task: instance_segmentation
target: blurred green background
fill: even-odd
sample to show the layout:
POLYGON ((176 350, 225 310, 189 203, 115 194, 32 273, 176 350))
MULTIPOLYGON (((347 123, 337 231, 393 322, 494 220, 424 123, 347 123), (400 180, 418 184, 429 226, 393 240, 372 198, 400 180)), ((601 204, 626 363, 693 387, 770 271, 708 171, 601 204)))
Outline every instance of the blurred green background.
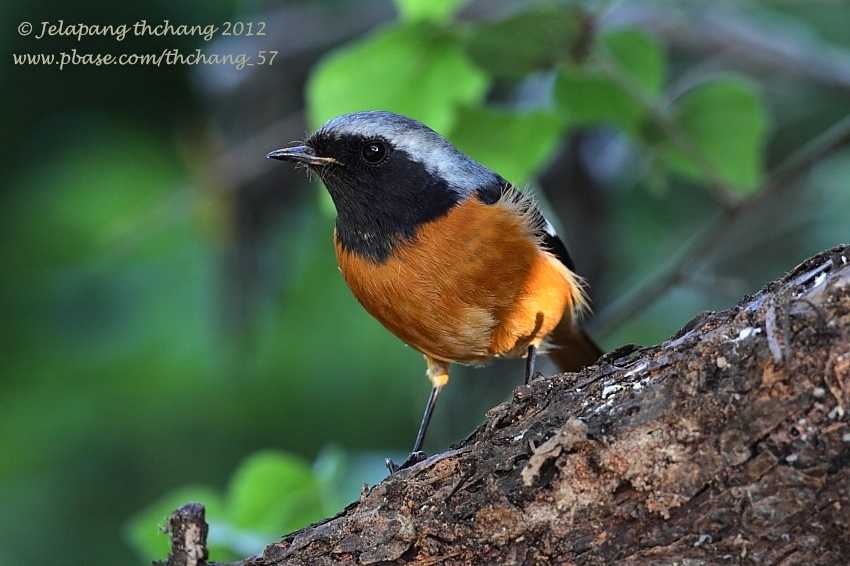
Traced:
MULTIPOLYGON (((165 556, 157 525, 179 502, 197 498, 207 503, 216 560, 253 554, 281 534, 336 512, 384 475, 383 456, 403 457, 413 438, 428 391, 423 361, 366 315, 347 291, 334 263, 331 240, 333 209, 320 187, 289 166, 264 159, 266 152, 289 144, 337 113, 383 107, 420 118, 520 186, 531 186, 552 214, 589 283, 596 314, 588 326, 605 348, 662 341, 701 310, 726 308, 822 249, 850 240, 850 157, 847 118, 850 108, 850 12, 841 0, 704 2, 684 1, 351 0, 258 2, 66 2, 9 0, 0 6, 2 121, 0 159, 0 563, 131 564, 165 556), (174 48, 188 54, 277 54, 267 64, 239 67, 234 64, 117 66, 16 64, 13 55, 40 53, 157 53, 174 48), (75 24, 251 22, 255 31, 206 41, 198 37, 36 37, 43 22, 75 24), (31 36, 18 34, 24 21, 34 24, 31 36)), ((521 361, 472 370, 458 367, 438 409, 426 448, 434 452, 467 435, 519 381, 521 361)))

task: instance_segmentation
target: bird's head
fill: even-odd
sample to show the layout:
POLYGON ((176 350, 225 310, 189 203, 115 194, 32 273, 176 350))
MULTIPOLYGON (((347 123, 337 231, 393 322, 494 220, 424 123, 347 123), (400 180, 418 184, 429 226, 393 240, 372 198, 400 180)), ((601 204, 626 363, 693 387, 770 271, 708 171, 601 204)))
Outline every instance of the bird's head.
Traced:
POLYGON ((438 133, 416 120, 387 111, 367 111, 343 115, 328 121, 301 145, 270 152, 266 157, 303 164, 319 176, 327 187, 337 209, 337 237, 343 246, 378 261, 384 260, 397 242, 414 237, 417 226, 442 216, 454 206, 475 194, 484 201, 495 202, 506 182, 494 172, 463 154, 438 133))

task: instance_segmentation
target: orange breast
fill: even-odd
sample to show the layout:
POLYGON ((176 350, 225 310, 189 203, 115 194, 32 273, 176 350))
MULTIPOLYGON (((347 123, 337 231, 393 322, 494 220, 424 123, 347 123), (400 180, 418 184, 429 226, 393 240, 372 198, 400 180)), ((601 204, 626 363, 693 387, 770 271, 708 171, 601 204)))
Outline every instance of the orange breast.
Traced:
POLYGON ((575 305, 582 300, 576 277, 552 255, 540 248, 527 215, 518 210, 514 199, 507 198, 493 205, 485 205, 473 197, 449 211, 446 215, 419 227, 414 239, 398 247, 392 258, 382 264, 376 264, 345 250, 336 241, 336 254, 342 274, 354 295, 369 313, 410 346, 431 357, 450 362, 481 363, 494 356, 522 356, 530 344, 539 345, 565 315, 571 316, 575 305))

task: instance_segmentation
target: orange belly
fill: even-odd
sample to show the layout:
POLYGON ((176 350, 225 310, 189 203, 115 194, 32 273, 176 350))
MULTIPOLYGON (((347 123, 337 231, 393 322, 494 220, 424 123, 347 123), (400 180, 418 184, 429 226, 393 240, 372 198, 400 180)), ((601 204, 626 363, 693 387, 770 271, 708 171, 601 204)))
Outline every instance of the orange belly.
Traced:
POLYGON ((376 264, 342 248, 335 238, 337 259, 344 278, 355 296, 367 311, 404 342, 428 356, 443 361, 476 364, 497 356, 522 356, 530 345, 538 346, 564 316, 572 316, 573 310, 582 300, 577 278, 550 253, 541 249, 527 215, 521 212, 510 197, 489 206, 473 196, 438 219, 420 226, 412 240, 397 247, 392 257, 384 263, 376 264))

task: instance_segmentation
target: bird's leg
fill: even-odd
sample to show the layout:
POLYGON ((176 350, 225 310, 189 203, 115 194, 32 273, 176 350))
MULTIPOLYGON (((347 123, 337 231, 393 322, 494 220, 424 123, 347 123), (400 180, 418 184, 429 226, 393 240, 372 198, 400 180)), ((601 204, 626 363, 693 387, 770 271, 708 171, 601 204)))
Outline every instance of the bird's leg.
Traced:
POLYGON ((389 457, 385 461, 387 467, 391 474, 415 464, 427 458, 426 454, 420 450, 424 439, 425 433, 429 424, 440 388, 434 387, 431 391, 413 449, 406 459, 400 464, 395 464, 389 457))
POLYGON ((442 388, 448 381, 448 363, 443 361, 433 359, 426 355, 426 361, 428 365, 428 376, 433 385, 412 451, 404 461, 400 464, 395 464, 389 457, 384 461, 391 474, 424 460, 426 456, 421 450, 425 435, 430 422, 437 399, 442 388))
POLYGON ((439 387, 433 387, 431 391, 415 442, 411 453, 419 453, 423 444, 426 431, 429 425, 434 408, 441 388, 439 387))
POLYGON ((537 348, 534 344, 530 345, 529 344, 526 361, 525 380, 524 382, 527 386, 533 378, 536 358, 537 348))

